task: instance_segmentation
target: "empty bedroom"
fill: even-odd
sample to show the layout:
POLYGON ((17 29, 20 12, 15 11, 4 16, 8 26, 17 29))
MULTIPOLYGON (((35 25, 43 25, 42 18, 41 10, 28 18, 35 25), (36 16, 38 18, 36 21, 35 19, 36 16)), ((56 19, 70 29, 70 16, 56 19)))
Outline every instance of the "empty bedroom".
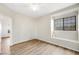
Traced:
POLYGON ((79 55, 79 4, 77 3, 0 3, 0 55, 79 55))

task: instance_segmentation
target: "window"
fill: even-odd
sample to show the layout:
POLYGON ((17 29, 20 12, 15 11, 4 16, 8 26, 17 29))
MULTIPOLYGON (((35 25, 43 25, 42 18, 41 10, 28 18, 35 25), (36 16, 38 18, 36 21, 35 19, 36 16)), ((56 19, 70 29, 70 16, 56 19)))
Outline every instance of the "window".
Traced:
POLYGON ((67 17, 69 18, 64 18, 64 30, 73 30, 71 31, 76 30, 76 17, 67 17))
POLYGON ((56 30, 63 30, 63 19, 58 19, 56 20, 55 21, 55 26, 54 26, 56 30))
POLYGON ((55 30, 60 30, 71 31, 75 31, 76 29, 76 16, 72 16, 72 17, 63 18, 54 20, 54 24, 55 30))

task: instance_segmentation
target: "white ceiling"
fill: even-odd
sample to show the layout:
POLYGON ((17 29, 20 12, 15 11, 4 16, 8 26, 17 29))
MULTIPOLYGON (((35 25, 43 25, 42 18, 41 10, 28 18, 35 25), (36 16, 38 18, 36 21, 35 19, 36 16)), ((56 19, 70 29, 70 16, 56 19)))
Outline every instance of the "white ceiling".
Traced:
POLYGON ((65 8, 69 6, 74 5, 74 3, 40 3, 35 5, 39 5, 38 8, 39 6, 39 10, 35 11, 34 11, 28 6, 31 4, 27 3, 26 4, 24 3, 6 3, 3 5, 5 5, 12 10, 19 13, 23 14, 27 16, 36 17, 43 16, 47 14, 52 13, 55 11, 57 11, 63 8, 65 8))

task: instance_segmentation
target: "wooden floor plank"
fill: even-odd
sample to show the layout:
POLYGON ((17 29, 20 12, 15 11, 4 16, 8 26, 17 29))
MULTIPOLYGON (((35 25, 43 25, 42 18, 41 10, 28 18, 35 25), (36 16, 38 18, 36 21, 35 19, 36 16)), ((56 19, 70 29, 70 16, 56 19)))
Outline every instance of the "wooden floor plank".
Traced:
POLYGON ((58 46, 52 45, 42 41, 36 40, 30 40, 32 41, 25 42, 18 44, 15 45, 11 47, 11 54, 14 55, 79 55, 79 53, 68 49, 63 48, 58 46))

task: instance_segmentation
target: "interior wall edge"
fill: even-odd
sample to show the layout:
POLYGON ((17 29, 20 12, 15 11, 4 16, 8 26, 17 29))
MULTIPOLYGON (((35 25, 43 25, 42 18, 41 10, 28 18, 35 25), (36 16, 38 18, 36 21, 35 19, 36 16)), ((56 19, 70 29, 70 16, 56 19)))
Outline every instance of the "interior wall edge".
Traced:
POLYGON ((10 45, 10 47, 14 45, 16 45, 20 43, 32 40, 34 39, 26 39, 22 41, 18 41, 10 45))

